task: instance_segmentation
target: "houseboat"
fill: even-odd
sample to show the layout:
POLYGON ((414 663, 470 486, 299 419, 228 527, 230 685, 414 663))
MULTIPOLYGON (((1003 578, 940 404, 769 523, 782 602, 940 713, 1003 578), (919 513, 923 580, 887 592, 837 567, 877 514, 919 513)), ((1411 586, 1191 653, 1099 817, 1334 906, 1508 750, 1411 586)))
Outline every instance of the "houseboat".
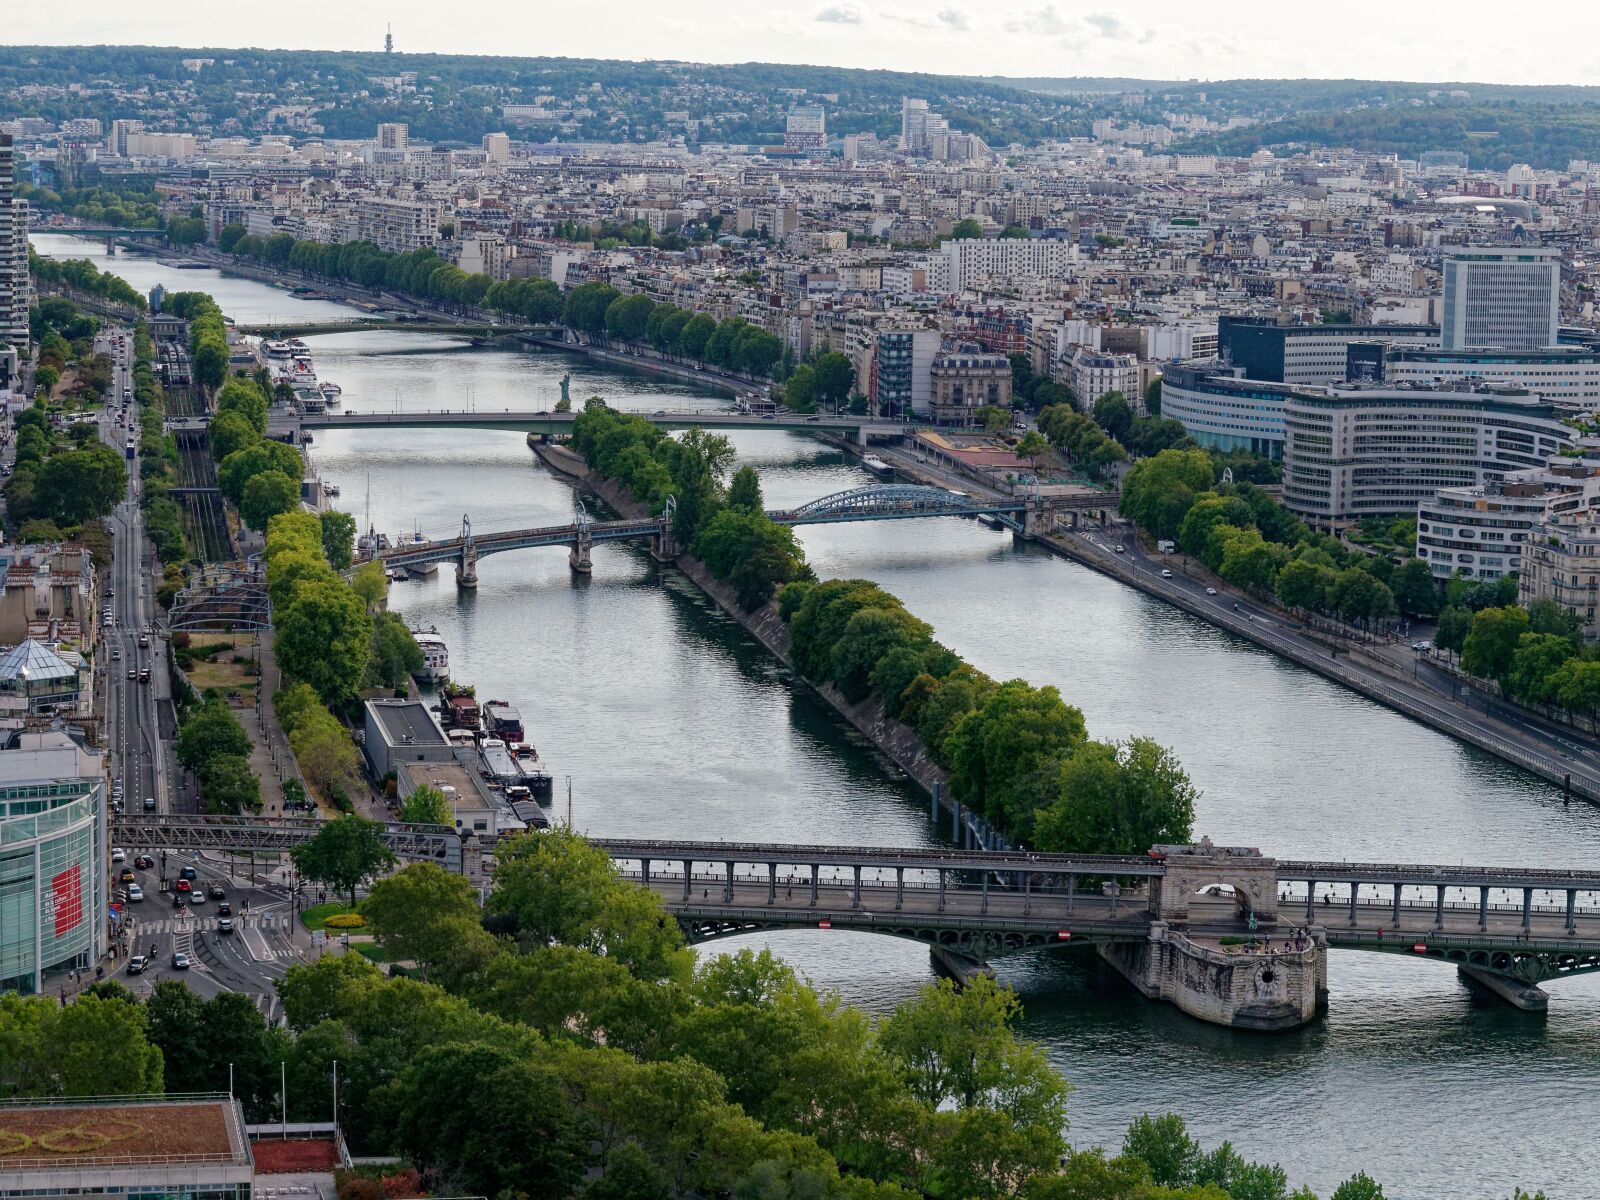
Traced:
POLYGON ((437 682, 448 678, 449 659, 446 643, 435 627, 424 629, 412 629, 412 635, 423 652, 424 660, 422 668, 415 673, 418 680, 427 683, 437 682))

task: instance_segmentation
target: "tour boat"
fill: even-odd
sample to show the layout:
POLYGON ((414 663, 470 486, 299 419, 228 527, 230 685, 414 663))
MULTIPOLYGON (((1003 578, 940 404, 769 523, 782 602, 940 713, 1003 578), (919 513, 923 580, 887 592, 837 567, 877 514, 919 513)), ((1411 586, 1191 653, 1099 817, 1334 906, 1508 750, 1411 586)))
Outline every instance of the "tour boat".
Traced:
POLYGON ((267 340, 262 342, 262 348, 265 354, 274 358, 289 358, 295 353, 289 342, 267 340))
POLYGON ((416 679, 425 683, 437 682, 447 678, 449 664, 447 646, 443 638, 433 626, 426 629, 411 629, 412 636, 423 651, 424 661, 422 668, 415 672, 416 679))

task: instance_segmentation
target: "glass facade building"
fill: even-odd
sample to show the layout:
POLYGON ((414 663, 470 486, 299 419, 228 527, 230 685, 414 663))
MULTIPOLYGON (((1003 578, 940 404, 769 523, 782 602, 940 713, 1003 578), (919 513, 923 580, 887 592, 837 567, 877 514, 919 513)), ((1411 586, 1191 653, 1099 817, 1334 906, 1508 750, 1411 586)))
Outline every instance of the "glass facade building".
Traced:
POLYGON ((1555 346, 1558 334, 1560 273, 1559 251, 1533 247, 1469 247, 1446 252, 1443 264, 1442 348, 1448 351, 1487 348, 1527 351, 1555 346))
POLYGON ((49 974, 91 965, 107 949, 108 900, 106 807, 103 779, 73 778, 47 781, 0 783, 0 991, 40 993, 49 974))

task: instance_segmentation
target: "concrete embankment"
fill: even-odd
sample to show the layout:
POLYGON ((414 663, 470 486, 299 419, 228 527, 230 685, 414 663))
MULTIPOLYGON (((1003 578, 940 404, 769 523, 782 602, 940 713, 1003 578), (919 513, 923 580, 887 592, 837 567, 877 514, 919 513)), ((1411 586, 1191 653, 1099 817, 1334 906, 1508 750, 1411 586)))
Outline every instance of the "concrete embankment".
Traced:
POLYGON ((524 334, 515 336, 519 340, 551 349, 590 356, 625 368, 683 379, 703 387, 726 391, 730 396, 762 387, 762 383, 710 370, 696 370, 693 366, 643 355, 637 355, 607 347, 524 334))
MULTIPOLYGON (((947 775, 931 758, 913 729, 888 716, 876 696, 852 705, 835 687, 811 685, 841 716, 924 790, 948 800, 947 775)), ((716 579, 702 562, 684 553, 673 564, 785 665, 793 669, 788 628, 770 602, 753 612, 744 611, 729 587, 716 579)), ((587 489, 619 513, 629 517, 649 516, 646 507, 635 502, 624 488, 593 473, 579 455, 555 443, 541 441, 530 434, 529 444, 549 468, 587 489)))

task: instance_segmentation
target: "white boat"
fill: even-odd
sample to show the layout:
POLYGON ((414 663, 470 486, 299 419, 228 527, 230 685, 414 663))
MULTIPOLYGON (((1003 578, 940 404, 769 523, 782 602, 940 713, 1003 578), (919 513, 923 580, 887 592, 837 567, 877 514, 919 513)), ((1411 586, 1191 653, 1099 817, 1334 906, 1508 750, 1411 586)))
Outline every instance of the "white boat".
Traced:
POLYGON ((297 354, 305 354, 309 353, 309 347, 303 340, 297 337, 292 337, 286 340, 288 346, 297 354))
POLYGON ((343 391, 338 385, 330 382, 323 382, 318 385, 318 389, 329 407, 337 406, 341 403, 340 398, 343 391))
POLYGON ((433 626, 426 629, 412 629, 412 635, 423 652, 424 660, 423 667, 415 673, 417 679, 425 683, 438 682, 448 678, 449 661, 447 648, 443 638, 433 626))
POLYGON ((274 358, 287 358, 292 356, 294 351, 289 342, 266 340, 262 344, 262 349, 267 356, 274 358))
POLYGON ((874 454, 869 453, 862 456, 861 460, 862 466, 880 478, 888 478, 893 476, 894 472, 893 466, 874 454))
POLYGON ((322 483, 322 491, 325 496, 332 497, 338 497, 340 493, 339 485, 327 482, 322 483))
MULTIPOLYGON (((415 527, 412 534, 403 536, 399 539, 398 548, 404 550, 426 549, 432 542, 415 527)), ((430 577, 438 573, 440 562, 435 561, 404 567, 409 576, 415 578, 430 577)))

